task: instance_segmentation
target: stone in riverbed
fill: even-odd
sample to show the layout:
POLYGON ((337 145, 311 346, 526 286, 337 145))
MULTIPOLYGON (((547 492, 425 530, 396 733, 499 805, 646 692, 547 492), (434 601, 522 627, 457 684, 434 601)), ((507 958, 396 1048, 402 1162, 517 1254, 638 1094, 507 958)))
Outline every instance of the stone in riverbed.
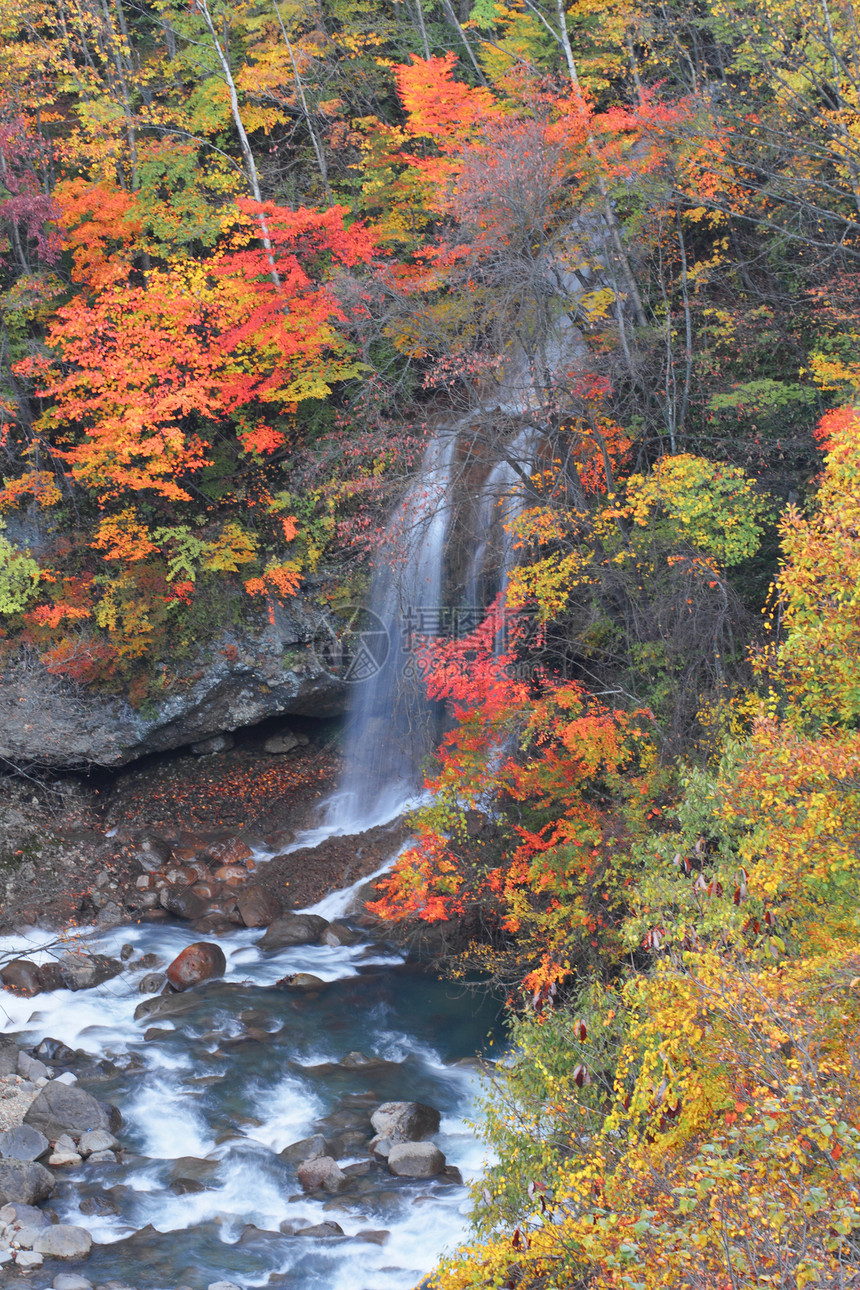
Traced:
POLYGON ((53 1290, 93 1290, 93 1284, 87 1279, 76 1274, 68 1273, 61 1273, 54 1277, 52 1284, 53 1290))
POLYGON ((207 1290, 241 1290, 241 1288, 234 1283, 230 1282, 221 1281, 217 1282, 211 1283, 207 1286, 207 1290))
POLYGON ((22 1050, 18 1053, 17 1068, 17 1073, 27 1080, 34 1083, 40 1079, 48 1079, 50 1074, 48 1067, 41 1061, 22 1050))
POLYGON ((19 1049, 13 1040, 7 1036, 0 1036, 0 1077, 16 1073, 19 1049))
POLYGON ((0 1156, 28 1162, 37 1161, 50 1151, 50 1144, 48 1140, 40 1131, 26 1124, 22 1124, 6 1131, 0 1135, 0 1156))
POLYGON ((393 1144, 388 1154, 387 1161, 389 1169, 396 1176, 416 1178, 427 1178, 435 1176, 443 1171, 446 1162, 443 1154, 435 1144, 428 1142, 407 1141, 393 1144))
POLYGON ((4 1205, 15 1202, 20 1202, 26 1205, 34 1205, 53 1194, 56 1184, 54 1177, 48 1169, 38 1163, 13 1160, 1 1160, 0 1165, 0 1201, 4 1205))
POLYGON ((239 913, 245 926, 251 928, 266 927, 279 917, 281 913, 281 905, 275 896, 254 883, 241 891, 237 898, 237 905, 239 913))
POLYGON ((43 983, 39 967, 31 961, 26 959, 15 959, 4 965, 0 971, 0 979, 5 987, 26 997, 31 997, 41 992, 43 988, 43 983))
POLYGON ((87 1156, 94 1152, 111 1151, 119 1149, 120 1143, 114 1135, 104 1130, 94 1130, 82 1133, 78 1145, 78 1149, 82 1155, 87 1156))
POLYGON ((157 994, 162 990, 167 980, 166 973, 152 972, 146 974, 140 981, 138 988, 141 994, 157 994))
POLYGON ((235 742, 234 736, 228 732, 218 734, 191 744, 191 752, 197 756, 207 756, 231 750, 234 746, 235 742))
POLYGON ((48 1083, 34 1100, 24 1117, 24 1122, 44 1133, 50 1140, 55 1141, 64 1133, 75 1135, 91 1130, 100 1129, 108 1131, 121 1127, 122 1118, 117 1108, 110 1106, 106 1107, 82 1089, 55 1080, 48 1083))
POLYGON ((322 989, 327 983, 322 979, 311 973, 298 972, 287 976, 279 980, 276 985, 298 991, 314 991, 322 989))
POLYGON ((159 904, 168 912, 177 917, 192 921, 203 917, 208 911, 208 902, 196 894, 187 886, 167 886, 162 888, 159 894, 159 904))
POLYGON ((317 915, 310 914, 288 913, 272 923, 258 943, 258 948, 266 951, 286 948, 317 942, 328 925, 327 920, 317 915))
POLYGON ((0 1222, 8 1226, 14 1226, 43 1227, 48 1225, 49 1218, 46 1212, 31 1205, 20 1203, 10 1203, 0 1208, 0 1222))
POLYGON ((321 1156, 304 1162, 297 1170, 298 1180, 305 1191, 311 1192, 322 1188, 332 1194, 339 1192, 348 1185, 348 1179, 334 1159, 329 1156, 321 1156))
POLYGON ((326 1139, 322 1134, 316 1134, 291 1144, 279 1153, 280 1158, 287 1163, 304 1162, 322 1157, 328 1154, 326 1139))
POLYGON ((226 970, 226 959, 223 951, 217 944, 206 942, 196 942, 181 952, 167 968, 167 979, 177 991, 183 991, 210 979, 223 976, 226 970))
POLYGON ((101 984, 119 974, 123 969, 123 965, 119 962, 102 955, 90 955, 71 950, 60 957, 58 965, 66 988, 75 991, 91 988, 101 984))
POLYGON ((35 1270, 41 1267, 44 1261, 44 1256, 40 1253, 28 1250, 18 1250, 15 1255, 15 1265, 22 1271, 26 1272, 35 1270))
POLYGON ((393 1143, 408 1141, 418 1141, 438 1132, 441 1120, 440 1113, 434 1108, 419 1102, 388 1102, 379 1106, 371 1117, 371 1123, 377 1135, 388 1139, 393 1143))
POLYGON ((56 1258, 74 1260, 88 1257, 92 1244, 92 1236, 85 1228, 60 1223, 43 1229, 34 1243, 33 1249, 38 1253, 56 1258))

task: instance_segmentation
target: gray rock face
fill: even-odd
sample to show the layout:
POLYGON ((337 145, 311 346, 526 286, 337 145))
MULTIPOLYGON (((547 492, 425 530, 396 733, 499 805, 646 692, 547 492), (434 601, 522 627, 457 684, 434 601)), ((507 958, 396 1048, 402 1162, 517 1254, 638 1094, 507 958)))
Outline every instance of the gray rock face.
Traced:
POLYGON ((40 1079, 49 1077, 48 1067, 41 1061, 22 1050, 18 1053, 17 1071, 22 1077, 34 1083, 40 1079))
POLYGON ((26 1205, 35 1205, 47 1198, 53 1193, 56 1184, 53 1174, 43 1166, 37 1163, 3 1159, 0 1163, 0 1201, 4 1204, 19 1202, 26 1205))
POLYGON ((428 1105, 417 1102, 389 1102, 380 1105, 371 1117, 371 1124, 378 1135, 394 1143, 409 1141, 418 1141, 438 1132, 440 1125, 440 1113, 428 1105))
POLYGON ((265 950, 277 950, 294 946, 315 943, 328 925, 327 920, 318 915, 308 914, 289 913, 272 922, 258 943, 258 948, 265 950))
POLYGON ((340 1192, 348 1183, 348 1179, 335 1160, 329 1156, 321 1156, 306 1161, 298 1167, 297 1173, 299 1181, 304 1190, 309 1192, 321 1189, 333 1194, 340 1192))
POLYGON ((89 1232, 83 1228, 61 1223, 42 1229, 33 1245, 34 1251, 43 1255, 63 1259, 82 1259, 89 1255, 92 1244, 92 1238, 89 1232))
POLYGON ((87 1279, 76 1274, 68 1273, 61 1273, 56 1275, 52 1283, 53 1290, 93 1290, 93 1284, 87 1279))
POLYGON ((0 1077, 15 1073, 17 1069, 17 1064, 19 1049, 13 1040, 7 1036, 0 1036, 0 1077))
POLYGON ((27 1124, 23 1124, 0 1134, 0 1156, 27 1162, 37 1161, 49 1152, 50 1146, 48 1139, 38 1130, 27 1124))
POLYGON ((0 1211, 0 1222, 9 1225, 35 1227, 43 1227, 48 1225, 49 1219, 47 1214, 34 1206, 21 1203, 12 1203, 4 1206, 0 1211))
POLYGON ((392 1145, 387 1158, 389 1170, 397 1176, 416 1178, 429 1178, 441 1173, 445 1166, 445 1156, 432 1142, 408 1141, 392 1145))
POLYGON ((187 676, 145 716, 120 697, 102 695, 51 674, 24 656, 5 667, 0 687, 0 756, 16 763, 34 762, 58 768, 91 763, 116 767, 149 753, 192 745, 274 716, 291 714, 334 715, 343 709, 347 688, 323 670, 308 642, 313 634, 313 610, 297 597, 289 612, 276 606, 274 624, 262 622, 257 630, 204 642, 200 657, 187 660, 187 676))
POLYGON ((51 1140, 56 1141, 64 1132, 76 1136, 84 1132, 97 1129, 107 1131, 120 1127, 122 1120, 116 1108, 105 1109, 96 1099, 82 1089, 52 1080, 43 1088, 29 1108, 24 1118, 25 1123, 41 1131, 51 1140))
POLYGON ((59 966, 64 983, 69 990, 76 991, 91 988, 104 982, 122 971, 122 964, 101 955, 89 955, 78 952, 68 952, 60 957, 59 966))
POLYGON ((112 1134, 103 1130, 92 1130, 84 1133, 80 1136, 78 1147, 80 1154, 86 1156, 96 1152, 113 1151, 119 1148, 120 1144, 112 1134))

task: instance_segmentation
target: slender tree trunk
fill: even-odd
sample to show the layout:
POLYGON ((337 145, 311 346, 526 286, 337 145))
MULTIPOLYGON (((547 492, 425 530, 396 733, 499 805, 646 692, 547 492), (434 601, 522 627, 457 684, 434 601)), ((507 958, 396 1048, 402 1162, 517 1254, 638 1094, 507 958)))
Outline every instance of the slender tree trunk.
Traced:
MULTIPOLYGON (((255 201, 262 207, 262 195, 255 160, 241 116, 238 93, 230 65, 226 45, 222 45, 217 34, 207 0, 197 0, 197 10, 201 15, 208 31, 228 89, 233 120, 238 134, 248 180, 255 201)), ((264 213, 260 209, 256 215, 260 230, 260 239, 270 267, 270 276, 275 286, 279 288, 281 284, 273 251, 271 239, 264 213)))
POLYGON ((273 8, 277 17, 281 32, 288 51, 292 67, 297 94, 307 129, 311 139, 320 173, 328 200, 330 203, 333 199, 328 179, 327 164, 323 147, 317 135, 308 104, 303 84, 291 42, 288 35, 276 0, 273 0, 273 8))

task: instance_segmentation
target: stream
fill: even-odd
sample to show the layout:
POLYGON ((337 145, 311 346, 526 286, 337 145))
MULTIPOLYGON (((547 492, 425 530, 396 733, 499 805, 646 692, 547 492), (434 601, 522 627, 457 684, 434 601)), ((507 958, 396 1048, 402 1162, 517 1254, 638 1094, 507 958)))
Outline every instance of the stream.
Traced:
MULTIPOLYGON (((166 998, 166 1010, 135 1020, 144 970, 134 964, 145 953, 169 962, 196 937, 186 923, 123 926, 106 933, 81 932, 87 948, 117 957, 123 945, 135 947, 126 972, 96 988, 75 992, 60 990, 29 999, 3 994, 3 1030, 35 1044, 47 1036, 111 1064, 81 1076, 80 1086, 122 1109, 122 1161, 60 1169, 61 1184, 46 1208, 91 1232, 96 1243, 87 1262, 74 1267, 95 1284, 116 1280, 143 1290, 205 1289, 210 1283, 334 1290, 408 1290, 430 1271, 440 1254, 463 1240, 468 1226, 469 1192, 451 1173, 452 1165, 467 1183, 482 1171, 483 1150, 467 1126, 482 1079, 474 1054, 487 1047, 495 1022, 494 1009, 461 988, 429 976, 394 950, 365 941, 351 946, 308 945, 264 953, 256 947, 263 930, 240 929, 217 938, 228 960, 224 978, 166 998), (437 1108, 443 1118, 436 1141, 446 1156, 449 1172, 429 1180, 397 1178, 368 1154, 369 1117, 377 1105, 388 1100, 419 1100, 437 1108), (293 1163, 277 1153, 316 1132, 353 1136, 340 1167, 357 1166, 347 1190, 335 1196, 302 1193, 293 1163), (312 972, 327 984, 306 995, 278 987, 279 980, 294 972, 312 972), (343 1234, 291 1235, 290 1229, 337 1222, 343 1234)), ((47 932, 0 941, 0 948, 46 959, 47 932)), ((310 911, 341 918, 356 894, 351 890, 328 897, 310 911)), ((47 1287, 62 1265, 48 1263, 29 1283, 47 1287)))

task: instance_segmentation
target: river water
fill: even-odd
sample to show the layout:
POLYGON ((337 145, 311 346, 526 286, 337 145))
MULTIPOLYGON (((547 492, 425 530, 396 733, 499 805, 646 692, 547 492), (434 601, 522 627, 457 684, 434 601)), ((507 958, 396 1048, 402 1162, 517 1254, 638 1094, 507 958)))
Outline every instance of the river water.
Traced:
MULTIPOLYGON (((57 991, 30 999, 3 995, 4 1030, 37 1042, 48 1036, 114 1064, 117 1070, 81 1076, 81 1086, 122 1109, 122 1164, 86 1164, 59 1173, 63 1180, 47 1207, 91 1232, 97 1243, 81 1271, 95 1284, 115 1279, 146 1290, 184 1285, 201 1290, 214 1280, 305 1290, 406 1290, 421 1280, 445 1249, 452 1249, 467 1234, 469 1205, 467 1188, 444 1175, 429 1181, 397 1179, 376 1161, 339 1196, 306 1196, 279 1151, 310 1134, 370 1133, 369 1115, 385 1100, 421 1100, 442 1112, 438 1145, 467 1182, 481 1172, 483 1152, 467 1125, 482 1078, 473 1057, 489 1044, 494 1012, 470 994, 423 972, 390 948, 366 942, 349 947, 306 946, 265 953, 256 948, 262 931, 239 929, 216 939, 228 957, 226 977, 167 1000, 167 1011, 135 1020, 142 970, 133 966, 100 987, 80 992, 57 991), (311 972, 327 983, 320 991, 301 995, 276 984, 293 972, 311 972), (299 1227, 335 1221, 344 1235, 307 1237, 280 1232, 283 1223, 299 1227), (356 1068, 342 1059, 357 1050, 375 1063, 356 1068)), ((196 937, 186 924, 126 926, 98 936, 85 934, 88 948, 116 956, 124 943, 168 962, 196 937)), ((32 932, 26 942, 27 956, 39 960, 47 934, 32 932)), ((348 900, 347 892, 314 907, 332 918, 348 900)), ((359 1145, 339 1163, 368 1164, 367 1150, 359 1145)), ((48 1264, 29 1284, 49 1286, 57 1267, 48 1264)))

